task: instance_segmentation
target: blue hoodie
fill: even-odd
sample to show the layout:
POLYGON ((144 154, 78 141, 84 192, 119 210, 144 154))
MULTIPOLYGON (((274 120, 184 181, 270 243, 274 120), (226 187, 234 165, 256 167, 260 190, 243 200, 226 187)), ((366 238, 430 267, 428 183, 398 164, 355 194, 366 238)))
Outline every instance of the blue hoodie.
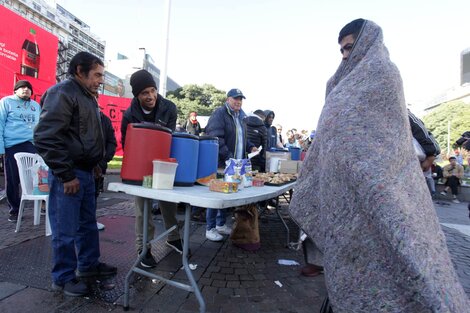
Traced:
POLYGON ((38 122, 41 110, 40 104, 33 100, 26 101, 15 95, 5 97, 0 100, 0 154, 5 154, 5 149, 27 141, 33 142, 33 135, 34 129, 38 122))

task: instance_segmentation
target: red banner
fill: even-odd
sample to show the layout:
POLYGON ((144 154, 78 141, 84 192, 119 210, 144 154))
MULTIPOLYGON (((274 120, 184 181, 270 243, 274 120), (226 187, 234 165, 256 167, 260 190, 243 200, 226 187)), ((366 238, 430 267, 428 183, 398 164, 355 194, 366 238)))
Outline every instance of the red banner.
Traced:
POLYGON ((122 156, 123 152, 121 144, 121 123, 123 114, 127 109, 130 105, 132 99, 126 98, 116 97, 110 96, 100 95, 98 99, 99 105, 101 110, 105 114, 111 119, 115 133, 116 139, 118 144, 116 152, 116 156, 122 156))
POLYGON ((56 67, 58 51, 58 38, 51 33, 30 22, 7 8, 0 6, 0 20, 2 21, 0 29, 0 98, 6 96, 13 94, 13 87, 16 81, 23 79, 30 81, 33 87, 33 98, 39 102, 40 98, 47 88, 56 83, 56 67))

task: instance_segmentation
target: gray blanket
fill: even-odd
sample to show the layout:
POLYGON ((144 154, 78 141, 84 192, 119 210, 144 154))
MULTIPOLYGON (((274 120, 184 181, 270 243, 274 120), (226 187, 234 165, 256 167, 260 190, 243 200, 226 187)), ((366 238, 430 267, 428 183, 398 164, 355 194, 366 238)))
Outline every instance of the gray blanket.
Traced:
POLYGON ((370 21, 366 21, 347 61, 343 61, 327 85, 326 100, 318 125, 315 140, 305 159, 290 207, 291 215, 314 241, 324 255, 325 277, 328 291, 334 312, 398 312, 402 313, 441 312, 470 312, 470 304, 456 276, 448 251, 423 175, 413 148, 400 74, 395 65, 390 61, 388 51, 384 45, 381 28, 370 21))

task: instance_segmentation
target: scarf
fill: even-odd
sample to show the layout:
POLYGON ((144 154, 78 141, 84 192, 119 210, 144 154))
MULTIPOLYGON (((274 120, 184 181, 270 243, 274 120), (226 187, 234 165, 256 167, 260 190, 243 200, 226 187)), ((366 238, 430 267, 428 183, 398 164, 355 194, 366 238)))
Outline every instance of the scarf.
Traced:
POLYGON ((466 312, 470 304, 455 273, 430 195, 412 145, 412 138, 406 108, 401 77, 395 65, 390 61, 388 51, 384 45, 381 28, 371 21, 366 21, 347 60, 343 60, 335 73, 327 83, 325 104, 318 123, 315 139, 306 156, 289 209, 292 216, 324 254, 325 280, 334 312, 396 312, 405 313, 428 312, 466 312))

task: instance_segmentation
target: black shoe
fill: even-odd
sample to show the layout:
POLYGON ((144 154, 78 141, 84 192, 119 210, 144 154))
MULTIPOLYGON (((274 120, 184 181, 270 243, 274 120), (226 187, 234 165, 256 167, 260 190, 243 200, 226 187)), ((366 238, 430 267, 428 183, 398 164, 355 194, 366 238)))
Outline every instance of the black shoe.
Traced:
POLYGON ((55 283, 52 284, 52 289, 55 291, 60 291, 64 293, 65 295, 74 297, 78 297, 87 295, 89 292, 89 290, 86 284, 82 281, 76 280, 78 279, 74 279, 70 281, 65 283, 64 285, 60 285, 55 283))
MULTIPOLYGON (((152 254, 150 249, 148 249, 145 256, 143 258, 140 263, 141 266, 147 268, 153 268, 157 266, 157 263, 152 254)), ((141 252, 140 250, 139 254, 139 256, 141 252)))
POLYGON ((77 269, 77 277, 84 278, 88 277, 105 276, 109 276, 117 273, 117 268, 113 266, 109 265, 105 263, 99 263, 98 265, 86 271, 78 271, 77 269))
POLYGON ((16 213, 11 213, 9 216, 8 221, 11 222, 17 222, 18 216, 18 214, 16 213))

